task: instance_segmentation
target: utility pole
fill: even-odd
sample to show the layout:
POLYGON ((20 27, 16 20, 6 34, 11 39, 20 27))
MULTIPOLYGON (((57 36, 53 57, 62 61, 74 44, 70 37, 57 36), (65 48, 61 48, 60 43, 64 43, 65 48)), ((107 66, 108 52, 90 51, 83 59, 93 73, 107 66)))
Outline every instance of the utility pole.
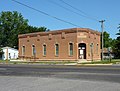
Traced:
POLYGON ((103 57, 104 45, 104 24, 105 20, 98 21, 101 23, 102 36, 102 60, 101 58, 102 62, 104 60, 103 57))

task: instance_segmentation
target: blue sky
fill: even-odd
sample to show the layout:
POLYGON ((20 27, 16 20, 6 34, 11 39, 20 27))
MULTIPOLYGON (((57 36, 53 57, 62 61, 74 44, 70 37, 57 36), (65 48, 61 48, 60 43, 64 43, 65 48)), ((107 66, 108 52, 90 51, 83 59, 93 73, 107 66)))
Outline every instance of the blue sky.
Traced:
MULTIPOLYGON (((98 20, 106 20, 104 24, 104 30, 110 33, 110 37, 114 38, 118 37, 115 35, 118 31, 118 29, 117 28, 120 23, 120 11, 119 13, 120 7, 119 9, 120 0, 63 0, 66 2, 82 11, 86 13, 87 17, 92 17, 98 20)), ((25 4, 42 11, 47 13, 51 15, 64 20, 70 22, 79 26, 83 28, 89 28, 95 30, 101 31, 101 24, 97 21, 78 15, 63 8, 51 2, 55 2, 62 6, 70 9, 71 10, 80 14, 82 14, 82 13, 77 11, 63 3, 59 0, 16 0, 18 1, 25 4)), ((24 18, 29 20, 29 24, 33 26, 38 26, 36 27, 44 26, 51 30, 57 30, 61 29, 72 28, 77 27, 60 21, 45 15, 28 8, 24 6, 20 5, 16 3, 11 0, 1 0, 0 3, 0 12, 3 11, 16 11, 20 12, 23 16, 24 18)))

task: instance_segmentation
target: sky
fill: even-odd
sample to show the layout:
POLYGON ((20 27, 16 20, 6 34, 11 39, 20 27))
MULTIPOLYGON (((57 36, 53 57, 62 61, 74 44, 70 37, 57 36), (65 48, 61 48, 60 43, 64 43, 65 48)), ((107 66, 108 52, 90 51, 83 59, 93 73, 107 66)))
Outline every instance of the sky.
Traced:
POLYGON ((31 7, 48 14, 48 15, 38 12, 27 7, 21 5, 11 0, 0 0, 0 12, 5 11, 17 11, 23 15, 24 19, 28 19, 29 20, 28 24, 33 26, 40 27, 44 26, 52 31, 54 30, 58 30, 63 29, 80 27, 81 28, 89 28, 101 32, 101 23, 98 21, 103 20, 105 20, 104 25, 104 31, 107 31, 110 35, 110 37, 114 39, 115 38, 118 36, 116 34, 119 30, 117 28, 120 23, 120 11, 119 13, 120 8, 119 3, 120 5, 120 0, 62 0, 67 3, 67 4, 64 3, 60 0, 16 0, 31 7), (63 20, 73 24, 70 24, 60 21, 52 17, 56 17, 63 20), (68 4, 77 9, 74 9, 71 7, 67 5, 68 4), (79 10, 79 11, 77 10, 78 8, 79 10), (76 25, 78 26, 73 26, 76 25), (51 16, 48 16, 49 15, 51 16))

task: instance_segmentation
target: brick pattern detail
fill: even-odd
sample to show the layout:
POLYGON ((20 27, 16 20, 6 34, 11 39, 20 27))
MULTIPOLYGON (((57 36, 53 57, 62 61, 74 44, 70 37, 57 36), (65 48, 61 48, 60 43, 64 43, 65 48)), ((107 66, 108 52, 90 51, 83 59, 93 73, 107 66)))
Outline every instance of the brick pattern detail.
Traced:
POLYGON ((25 53, 24 57, 27 58, 31 58, 32 56, 32 45, 35 45, 36 51, 36 55, 35 55, 37 59, 42 60, 79 60, 78 54, 79 56, 78 48, 78 44, 83 43, 87 44, 86 45, 86 60, 91 60, 91 53, 90 44, 92 43, 94 44, 93 49, 93 59, 96 60, 100 60, 100 33, 96 31, 90 29, 84 28, 71 28, 73 29, 55 30, 57 31, 42 32, 26 34, 19 35, 19 55, 21 58, 22 52, 22 46, 25 46, 25 53), (73 43, 73 54, 71 57, 69 54, 69 43, 73 43), (59 54, 57 57, 55 54, 55 44, 59 44, 59 54), (46 46, 46 56, 43 56, 43 47, 44 43, 46 46), (98 45, 98 49, 97 51, 97 47, 98 45), (29 43, 28 41, 29 39, 29 43))

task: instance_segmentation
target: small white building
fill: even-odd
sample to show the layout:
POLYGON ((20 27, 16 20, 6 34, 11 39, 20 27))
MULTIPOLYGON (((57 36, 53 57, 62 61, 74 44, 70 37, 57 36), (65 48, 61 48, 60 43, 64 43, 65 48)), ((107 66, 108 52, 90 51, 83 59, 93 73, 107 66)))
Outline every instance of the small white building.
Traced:
POLYGON ((3 47, 2 49, 4 53, 4 54, 1 55, 1 59, 4 60, 9 59, 7 60, 13 59, 17 59, 18 57, 18 50, 10 47, 3 47))

